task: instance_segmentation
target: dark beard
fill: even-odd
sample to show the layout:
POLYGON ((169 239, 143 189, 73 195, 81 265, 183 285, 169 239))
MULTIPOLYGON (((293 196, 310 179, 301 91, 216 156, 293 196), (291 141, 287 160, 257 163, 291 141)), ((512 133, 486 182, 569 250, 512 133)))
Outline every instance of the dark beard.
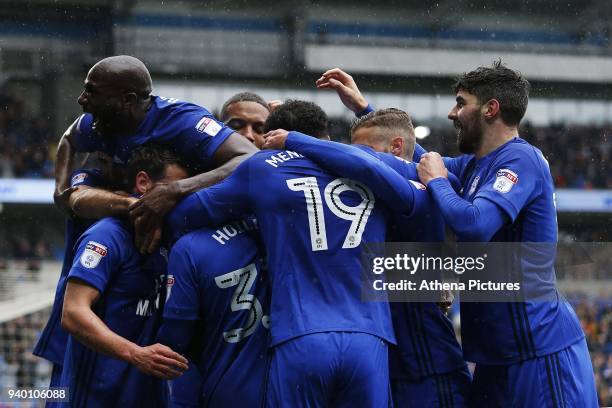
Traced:
POLYGON ((458 136, 457 145, 460 152, 464 154, 474 154, 480 147, 482 143, 482 133, 480 124, 475 120, 466 127, 464 126, 458 129, 458 136))
POLYGON ((123 127, 122 125, 125 121, 124 117, 121 112, 107 111, 95 116, 94 117, 94 129, 101 134, 105 136, 112 136, 118 133, 121 133, 123 127))

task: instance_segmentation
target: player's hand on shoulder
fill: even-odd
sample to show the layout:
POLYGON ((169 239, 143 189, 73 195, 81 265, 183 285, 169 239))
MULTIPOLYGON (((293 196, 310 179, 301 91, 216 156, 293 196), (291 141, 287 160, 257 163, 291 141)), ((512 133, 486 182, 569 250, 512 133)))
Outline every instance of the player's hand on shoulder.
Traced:
POLYGON ((281 150, 285 149, 285 143, 288 136, 289 132, 283 129, 276 129, 265 134, 264 137, 265 141, 263 147, 263 149, 281 150))
POLYGON ((129 362, 135 366, 143 373, 167 380, 175 378, 183 374, 188 368, 188 360, 165 345, 158 343, 149 346, 143 347, 138 346, 132 351, 129 362))
POLYGON ((420 161, 417 165, 417 171, 421 182, 427 185, 433 179, 442 177, 444 178, 448 178, 448 172, 444 164, 442 157, 436 152, 429 152, 422 155, 420 161))
POLYGON ((364 111, 367 107, 368 103, 359 90, 352 76, 338 68, 334 68, 323 73, 322 76, 315 82, 317 89, 331 89, 335 90, 344 105, 356 114, 364 111))

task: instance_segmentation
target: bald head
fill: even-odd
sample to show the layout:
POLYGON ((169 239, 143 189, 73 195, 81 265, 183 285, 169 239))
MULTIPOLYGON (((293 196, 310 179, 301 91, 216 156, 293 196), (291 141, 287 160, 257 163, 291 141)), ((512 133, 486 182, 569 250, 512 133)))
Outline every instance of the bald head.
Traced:
POLYGON ((150 75, 144 64, 136 58, 129 56, 113 56, 102 60, 95 64, 89 71, 84 83, 84 89, 78 99, 78 103, 83 107, 83 111, 92 115, 97 131, 108 136, 117 133, 128 133, 135 130, 144 119, 152 101, 151 95, 152 83, 150 75))
POLYGON ((91 69, 89 73, 90 76, 97 77, 99 81, 111 85, 115 88, 130 92, 134 92, 141 98, 148 97, 152 90, 152 81, 148 70, 142 61, 134 57, 125 55, 121 55, 105 58, 96 63, 91 69))

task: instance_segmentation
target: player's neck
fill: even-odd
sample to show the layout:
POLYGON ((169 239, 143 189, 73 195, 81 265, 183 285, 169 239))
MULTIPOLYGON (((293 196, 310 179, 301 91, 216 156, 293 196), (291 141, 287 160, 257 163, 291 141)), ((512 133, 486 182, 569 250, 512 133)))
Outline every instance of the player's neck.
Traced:
POLYGON ((518 129, 515 127, 511 127, 504 125, 499 126, 491 126, 483 129, 483 141, 481 146, 475 153, 475 158, 480 158, 485 156, 509 141, 518 136, 518 129))

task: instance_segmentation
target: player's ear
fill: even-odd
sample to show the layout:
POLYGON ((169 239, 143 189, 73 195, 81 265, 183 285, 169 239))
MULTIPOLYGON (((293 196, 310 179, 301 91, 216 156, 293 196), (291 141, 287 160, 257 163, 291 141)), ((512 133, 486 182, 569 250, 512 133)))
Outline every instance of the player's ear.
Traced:
POLYGON ((399 136, 395 137, 391 140, 390 148, 390 151, 394 156, 401 157, 404 150, 404 141, 403 137, 399 136))
POLYGON ((149 176, 148 175, 145 171, 139 171, 136 176, 135 185, 136 193, 140 194, 144 194, 145 193, 152 187, 153 183, 149 176))
POLYGON ((490 100, 484 104, 482 108, 485 119, 494 119, 496 116, 500 111, 500 105, 498 100, 496 99, 492 99, 490 100))

